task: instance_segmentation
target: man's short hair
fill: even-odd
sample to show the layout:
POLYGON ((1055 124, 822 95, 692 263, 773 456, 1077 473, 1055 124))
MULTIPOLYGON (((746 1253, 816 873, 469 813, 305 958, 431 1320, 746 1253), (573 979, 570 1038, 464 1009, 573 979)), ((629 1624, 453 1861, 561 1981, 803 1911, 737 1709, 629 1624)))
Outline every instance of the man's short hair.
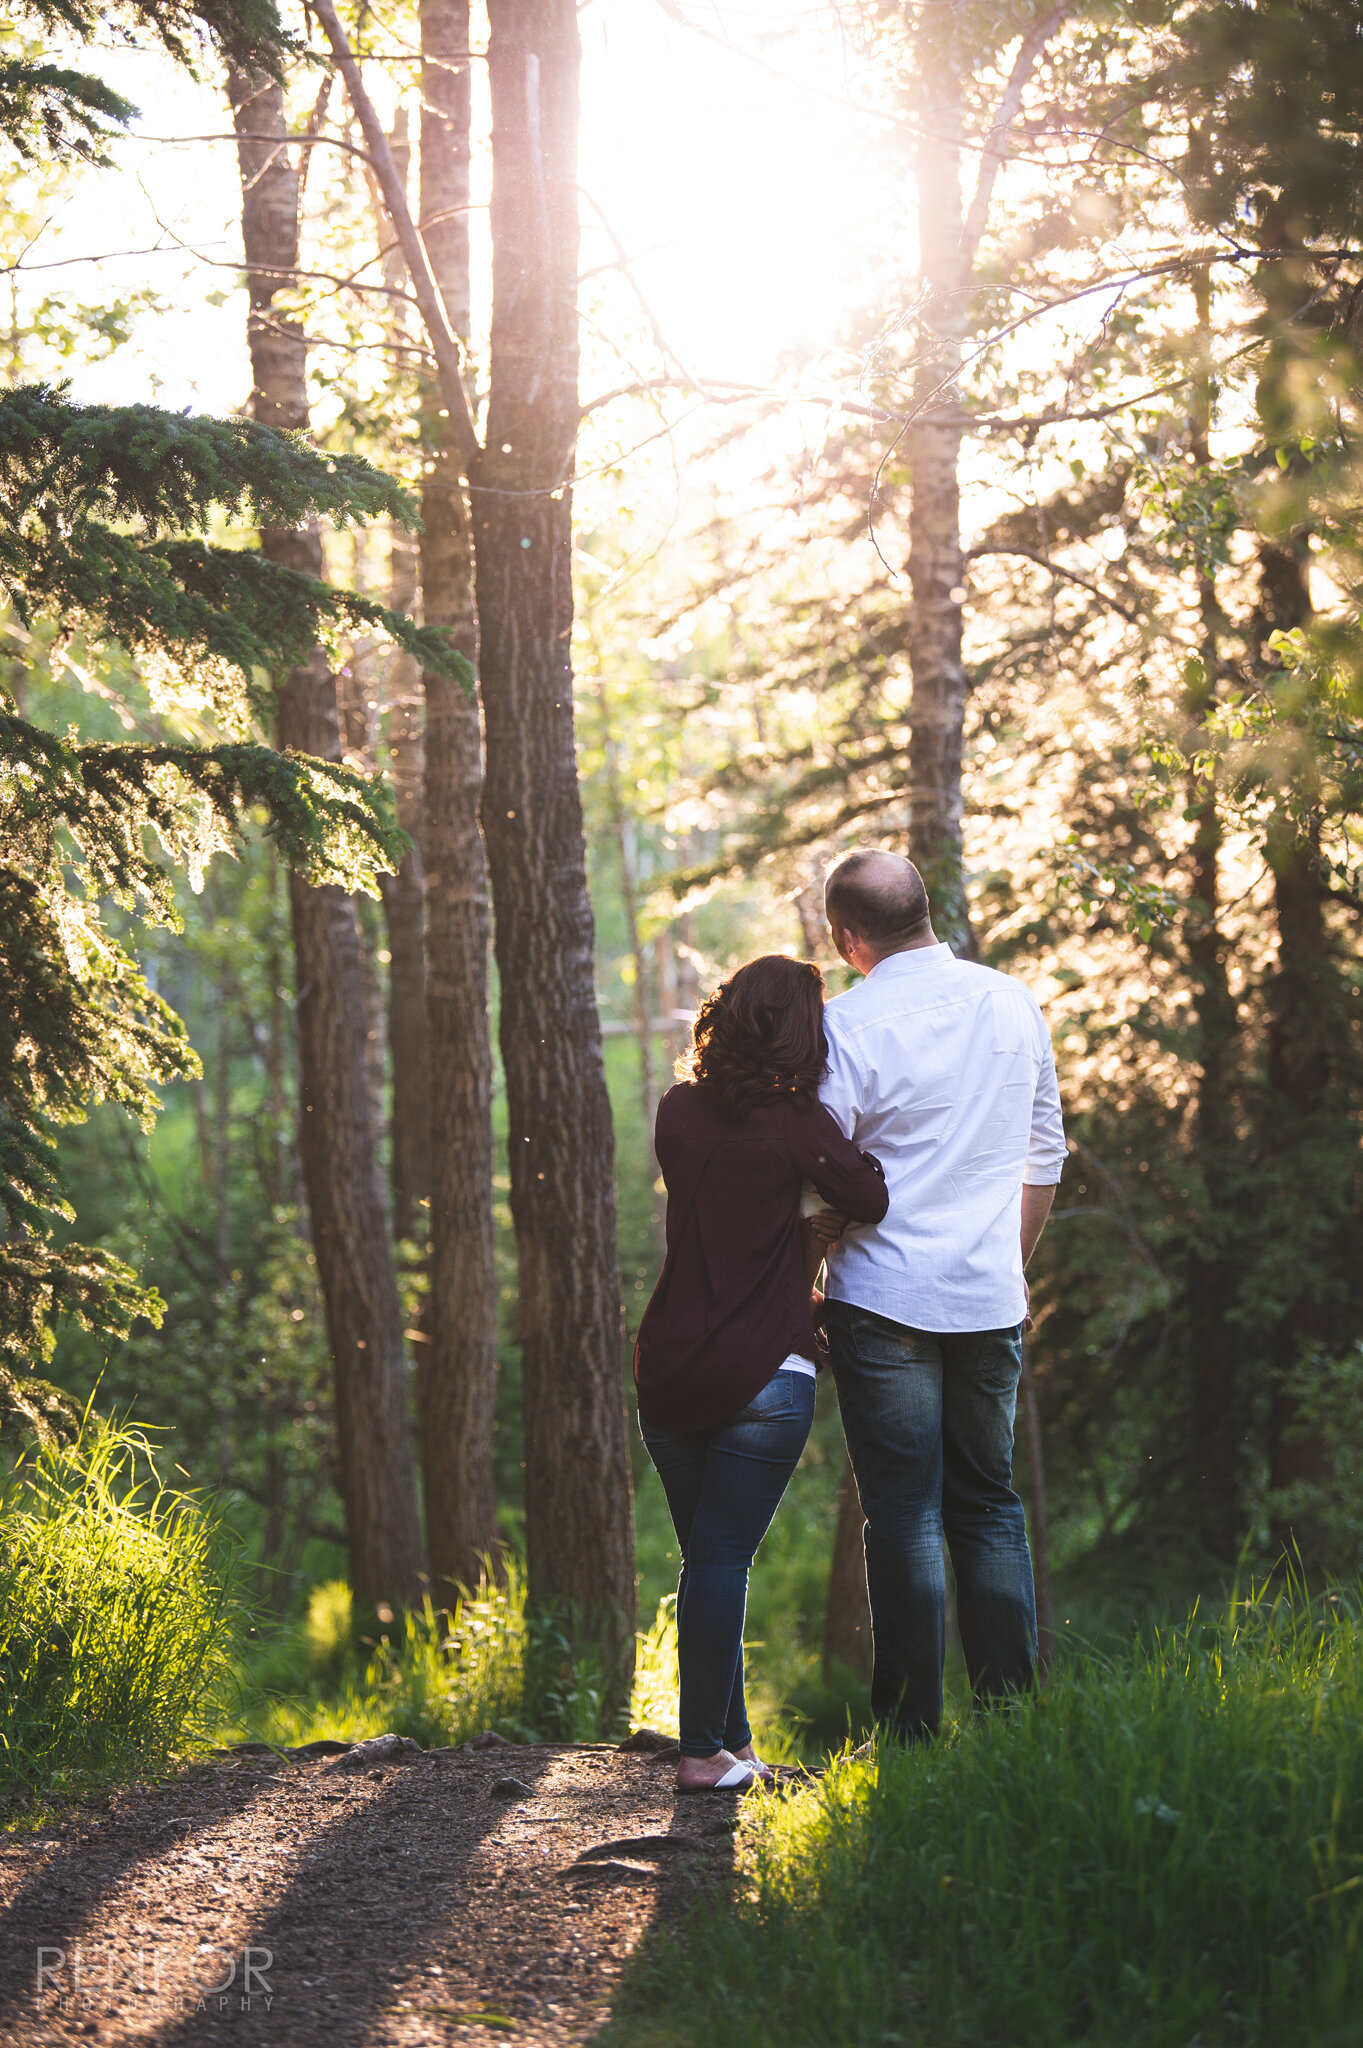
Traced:
POLYGON ((853 851, 838 861, 826 876, 824 896, 827 919, 836 929, 851 928, 860 937, 888 950, 923 937, 930 924, 930 904, 925 886, 916 865, 903 856, 879 849, 853 851))

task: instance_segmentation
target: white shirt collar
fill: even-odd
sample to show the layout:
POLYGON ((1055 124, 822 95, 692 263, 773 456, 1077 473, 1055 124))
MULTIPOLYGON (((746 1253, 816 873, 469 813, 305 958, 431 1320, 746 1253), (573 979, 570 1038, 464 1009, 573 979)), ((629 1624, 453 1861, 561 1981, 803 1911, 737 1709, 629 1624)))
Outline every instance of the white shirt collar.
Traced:
POLYGON ((947 943, 938 941, 934 946, 917 947, 887 955, 872 968, 864 978, 867 982, 874 978, 896 978, 901 974, 919 973, 928 968, 955 964, 955 957, 947 943))

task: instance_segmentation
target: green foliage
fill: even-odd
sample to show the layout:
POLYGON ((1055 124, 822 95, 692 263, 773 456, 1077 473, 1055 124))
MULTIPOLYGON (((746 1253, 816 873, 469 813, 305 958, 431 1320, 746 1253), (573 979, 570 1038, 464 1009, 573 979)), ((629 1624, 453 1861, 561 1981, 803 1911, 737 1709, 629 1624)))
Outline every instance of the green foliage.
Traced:
POLYGON ((224 1672, 231 1591, 228 1561, 217 1528, 197 1497, 165 1489, 157 1478, 152 1448, 141 1432, 88 1417, 77 1440, 21 1458, 0 1494, 0 1773, 8 1791, 68 1792, 89 1781, 155 1769, 202 1735, 214 1690, 224 1672))
MULTIPOLYGON (((195 49, 211 42, 232 62, 278 75, 283 58, 299 47, 281 24, 275 0, 204 0, 197 7, 182 0, 124 0, 112 8, 86 0, 19 0, 7 10, 9 23, 29 22, 48 35, 64 34, 84 44, 109 31, 128 43, 151 35, 180 63, 192 69, 195 49)), ((93 75, 39 61, 27 48, 20 55, 0 57, 0 133, 23 158, 68 159, 102 165, 109 161, 102 145, 113 136, 105 121, 125 126, 139 110, 93 75)))
POLYGON ((296 40, 283 28, 275 0, 169 0, 119 0, 111 7, 98 0, 18 0, 10 14, 34 21, 50 33, 64 29, 85 42, 110 31, 130 41, 137 36, 154 36, 181 64, 190 65, 196 46, 209 36, 227 59, 237 63, 273 69, 283 55, 297 50, 296 40))
POLYGON ((428 1599, 422 1611, 404 1615, 394 1631, 369 1644, 356 1643, 350 1589, 342 1580, 314 1587, 303 1634, 309 1681, 300 1691, 294 1674, 288 1691, 275 1695, 246 1683, 233 1732, 286 1745, 331 1736, 354 1741, 391 1730, 431 1746, 454 1745, 490 1727, 512 1738, 524 1734, 526 1652, 529 1642, 523 1569, 512 1559, 505 1583, 486 1580, 451 1613, 435 1611, 428 1599))
MULTIPOLYGON (((254 1680, 247 1678, 231 1733, 288 1745, 329 1736, 355 1740, 391 1730, 432 1746, 457 1744, 489 1728, 516 1740, 594 1741, 618 1732, 603 1725, 601 1673, 580 1653, 572 1655, 565 1633, 526 1613, 524 1567, 512 1556, 504 1584, 488 1578, 450 1614, 436 1612, 428 1601, 421 1613, 408 1613, 375 1643, 357 1642, 350 1587, 341 1579, 314 1585, 300 1632, 303 1670, 291 1661, 286 1641, 260 1658, 254 1680)), ((654 1624, 639 1632, 629 1724, 675 1731, 677 1699, 676 1628, 671 1599, 661 1602, 654 1624)))
POLYGON ((652 1625, 638 1631, 633 1686, 629 1714, 631 1727, 647 1727, 675 1735, 678 1728, 679 1682, 675 1593, 661 1599, 652 1625))
POLYGON ((1322 1447, 1318 1476, 1297 1480, 1272 1497, 1273 1512, 1286 1524, 1318 1528, 1334 1556, 1358 1569, 1363 1562, 1363 1343, 1358 1343, 1341 1358, 1333 1358, 1316 1349, 1308 1350, 1286 1379, 1285 1391, 1297 1410, 1289 1441, 1322 1447))
POLYGON ((424 664, 471 687, 471 667, 436 628, 422 628, 362 593, 342 591, 255 551, 215 546, 185 533, 218 513, 288 530, 322 512, 334 521, 388 516, 414 522, 415 510, 404 491, 357 456, 321 454, 303 438, 243 419, 224 421, 170 414, 148 406, 77 405, 53 388, 36 384, 0 395, 0 580, 24 623, 44 611, 175 669, 201 674, 230 722, 242 721, 241 688, 221 672, 235 669, 249 684, 258 671, 288 668, 337 627, 380 627, 424 664))
POLYGON ((1046 1694, 953 1732, 934 1746, 836 1766, 816 1791, 746 1805, 745 1882, 730 1903, 700 1911, 678 1939, 663 1936, 637 1955, 626 2013, 608 2040, 756 2048, 778 2039, 797 2048, 1010 2042, 1016 2048, 1185 2048, 1188 2043, 1344 2042, 1353 2037, 1363 1972, 1363 1906, 1357 1849, 1363 1818, 1363 1638, 1351 1600, 1310 1601, 1300 1592, 1235 1601, 1219 1626, 1199 1621, 1115 1660, 1081 1659, 1056 1674, 1046 1694))
MULTIPOLYGON (((0 1363, 34 1365, 50 1356, 56 1315, 123 1336, 138 1313, 159 1319, 159 1299, 136 1287, 131 1269, 108 1254, 44 1242, 54 1220, 72 1218, 60 1194, 49 1126, 81 1117, 89 1103, 110 1099, 130 1109, 148 1129, 160 1107, 159 1086, 199 1070, 183 1025, 104 926, 99 900, 107 895, 153 922, 177 923, 169 875, 150 844, 198 878, 212 852, 227 847, 249 809, 266 805, 280 853, 313 882, 372 889, 375 858, 395 865, 403 844, 384 785, 331 764, 248 745, 214 747, 75 745, 0 711, 0 852, 0 1097, 5 1104, 0 1130, 0 1196, 10 1229, 0 1249, 0 1363)), ((32 1402, 17 1411, 32 1426, 32 1402)))
POLYGON ((13 388, 0 396, 0 518, 18 528, 32 516, 45 526, 67 529, 91 518, 137 523, 148 538, 200 524, 213 507, 257 526, 297 527, 311 514, 323 514, 342 523, 381 516, 411 521, 416 508, 404 489, 357 456, 319 452, 302 434, 280 430, 244 417, 225 419, 171 413, 146 405, 75 404, 58 388, 39 384, 13 388))
POLYGON ((96 78, 65 67, 29 61, 21 57, 0 56, 0 132, 23 157, 71 158, 97 163, 108 161, 99 145, 111 133, 104 125, 105 120, 125 124, 136 116, 137 108, 96 78))
POLYGON ((1211 226, 1234 221, 1264 247, 1291 246, 1302 236, 1348 234, 1357 200, 1358 139, 1363 109, 1363 16, 1355 0, 1216 0, 1180 12, 1176 55, 1164 75, 1165 86, 1187 107, 1191 120, 1187 187, 1194 210, 1211 226))

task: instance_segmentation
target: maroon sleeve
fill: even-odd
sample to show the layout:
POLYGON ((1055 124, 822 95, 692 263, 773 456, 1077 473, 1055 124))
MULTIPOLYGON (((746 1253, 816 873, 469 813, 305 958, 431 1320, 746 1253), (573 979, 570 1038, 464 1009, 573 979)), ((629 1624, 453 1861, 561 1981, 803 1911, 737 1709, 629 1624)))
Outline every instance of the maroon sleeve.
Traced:
POLYGON ((888 1193, 880 1164, 872 1154, 860 1150, 846 1138, 827 1109, 817 1103, 807 1112, 792 1111, 789 1129, 790 1148, 798 1169, 814 1184, 829 1206, 859 1222, 878 1223, 888 1210, 888 1193))

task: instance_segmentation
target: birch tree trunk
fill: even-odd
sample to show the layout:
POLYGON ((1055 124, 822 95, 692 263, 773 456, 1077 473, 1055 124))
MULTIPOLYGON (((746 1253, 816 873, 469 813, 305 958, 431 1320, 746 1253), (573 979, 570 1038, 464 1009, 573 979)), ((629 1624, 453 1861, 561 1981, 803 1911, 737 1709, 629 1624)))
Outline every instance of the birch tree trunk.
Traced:
POLYGON ((910 852, 928 886, 936 933, 959 953, 974 953, 962 877, 962 758, 966 681, 962 652, 963 553, 960 532, 959 462, 962 432, 949 416, 960 412, 957 383, 965 326, 968 261, 963 255, 963 216, 961 192, 961 88, 952 9, 920 31, 923 132, 915 153, 920 279, 924 292, 913 403, 924 412, 905 436, 912 495, 908 571, 913 600, 908 645, 912 682, 910 758, 910 852))
MULTIPOLYGON (((483 742, 477 706, 452 679, 426 670, 426 969, 431 1076, 430 1299, 419 1381, 427 1528, 433 1577, 442 1595, 476 1583, 487 1560, 496 1565, 498 1546, 492 1453, 497 1364, 497 1303, 492 1214, 492 1062, 488 1014, 489 911, 487 865, 479 821, 483 742)), ((453 330, 466 341, 470 329, 468 221, 470 137, 469 18, 468 0, 421 0, 422 96, 420 139, 420 218, 427 254, 453 330)), ((469 504, 447 426, 432 396, 428 403, 428 462, 422 501, 421 572, 424 622, 446 627, 454 646, 477 662, 469 504)))
POLYGON ((532 1601, 556 1609, 578 1637, 600 1640, 608 1658, 611 1703, 628 1696, 635 1607, 631 1489, 623 1400, 623 1348, 613 1180, 613 1137, 595 992, 594 941, 574 743, 570 486, 578 419, 576 148, 580 51, 574 0, 491 0, 493 315, 487 441, 472 478, 487 766, 482 815, 494 892, 501 999, 500 1039, 508 1093, 511 1202, 517 1240, 524 1393, 528 1572, 532 1601))
MULTIPOLYGON (((362 1606, 398 1605, 419 1597, 423 1558, 408 1417, 402 1326, 366 1079, 364 991, 355 905, 338 887, 312 889, 291 873, 289 883, 298 982, 297 1029, 300 1059, 300 1153, 334 1370, 340 1476, 354 1592, 362 1606)), ((274 310, 273 301, 298 266, 299 192, 296 174, 284 146, 242 138, 238 145, 243 201, 243 235, 250 276, 249 342, 253 374, 252 413, 266 424, 297 430, 308 427, 305 338, 299 324, 274 310)), ((277 683, 277 744, 337 761, 343 753, 335 683, 321 648, 277 683)), ((238 136, 286 136, 281 87, 232 71, 228 87, 238 136)), ((323 573, 321 537, 315 523, 299 531, 264 529, 260 540, 267 556, 316 577, 323 573)))

